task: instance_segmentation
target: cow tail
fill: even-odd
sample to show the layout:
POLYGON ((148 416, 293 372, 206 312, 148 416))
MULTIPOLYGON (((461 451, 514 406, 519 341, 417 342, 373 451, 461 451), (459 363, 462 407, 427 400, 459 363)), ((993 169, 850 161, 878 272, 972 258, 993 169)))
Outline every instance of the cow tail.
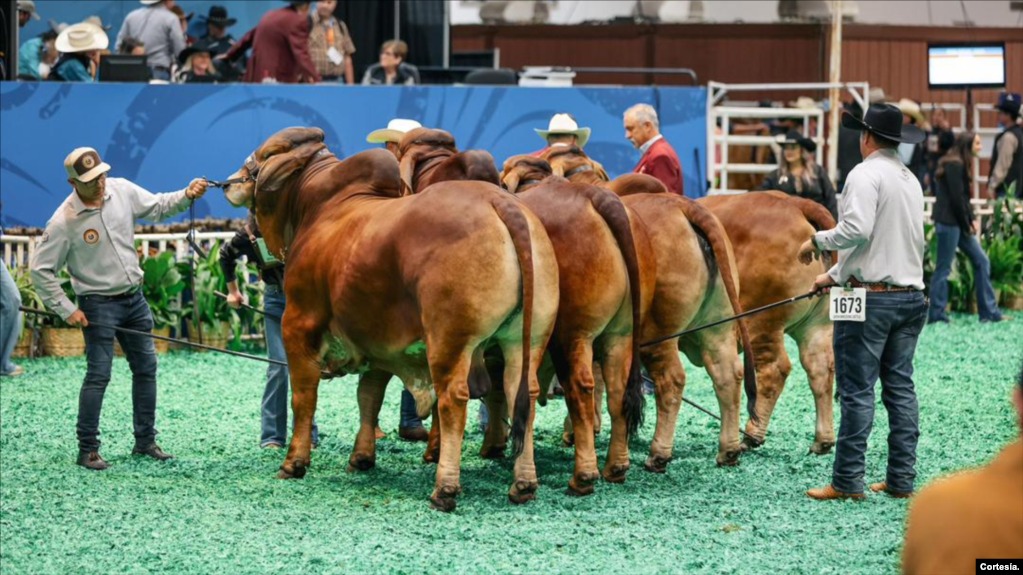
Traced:
POLYGON ((616 194, 602 188, 592 188, 589 195, 591 204, 609 227, 621 251, 629 278, 633 325, 632 350, 632 358, 623 401, 623 416, 626 421, 628 435, 633 436, 643 424, 645 401, 641 368, 639 335, 641 323, 641 283, 638 257, 630 220, 626 208, 616 194))
MULTIPOLYGON (((789 196, 787 200, 794 203, 800 210, 806 219, 817 231, 830 230, 836 226, 836 221, 829 210, 817 202, 804 198, 789 196)), ((826 252, 824 255, 826 259, 824 264, 829 267, 836 259, 837 254, 834 252, 826 252)))
MULTIPOLYGON (((689 198, 682 198, 683 211, 690 223, 701 231, 710 244, 719 268, 726 292, 736 315, 741 314, 743 311, 732 271, 734 261, 729 256, 726 233, 720 222, 710 211, 689 198)), ((747 398, 748 418, 755 423, 759 422, 756 410, 757 390, 755 364, 746 320, 741 319, 737 321, 743 350, 744 378, 744 387, 747 398)))
POLYGON ((513 444, 513 457, 517 457, 523 451, 527 424, 530 416, 529 375, 531 371, 530 359, 531 352, 534 288, 534 271, 531 236, 528 220, 517 203, 505 197, 492 203, 496 212, 509 231, 518 260, 522 278, 522 367, 520 383, 514 401, 512 417, 511 435, 513 444))

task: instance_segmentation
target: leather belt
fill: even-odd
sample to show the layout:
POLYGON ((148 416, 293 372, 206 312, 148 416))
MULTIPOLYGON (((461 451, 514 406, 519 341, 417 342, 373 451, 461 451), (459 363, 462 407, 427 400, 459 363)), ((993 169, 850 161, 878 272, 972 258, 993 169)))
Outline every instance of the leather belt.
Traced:
POLYGON ((912 292, 921 291, 916 288, 911 286, 899 286, 883 282, 862 282, 852 276, 847 282, 850 287, 859 288, 863 288, 870 292, 912 292))

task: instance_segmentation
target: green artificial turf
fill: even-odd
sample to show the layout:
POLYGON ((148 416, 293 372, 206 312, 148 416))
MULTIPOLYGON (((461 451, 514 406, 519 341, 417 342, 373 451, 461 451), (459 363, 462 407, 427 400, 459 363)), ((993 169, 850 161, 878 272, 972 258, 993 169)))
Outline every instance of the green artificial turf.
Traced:
MULTIPOLYGON (((317 419, 324 438, 304 481, 280 481, 273 477, 284 453, 257 449, 264 365, 246 360, 209 354, 176 353, 160 359, 158 424, 160 444, 178 458, 166 464, 132 457, 130 375, 124 359, 117 359, 102 418, 102 453, 113 466, 105 472, 89 472, 74 465, 77 399, 84 359, 22 361, 27 375, 0 383, 0 569, 4 573, 488 573, 880 573, 897 571, 907 502, 873 495, 865 503, 812 502, 802 492, 828 482, 833 456, 808 456, 814 421, 811 395, 798 361, 773 418, 768 443, 734 468, 715 468, 717 423, 688 406, 682 409, 673 460, 664 476, 642 470, 655 414, 648 402, 646 426, 632 445, 632 467, 625 485, 598 484, 595 495, 576 499, 563 493, 572 468, 572 451, 559 446, 564 405, 554 401, 537 415, 536 461, 541 483, 537 501, 520 507, 506 502, 512 462, 485 461, 476 456, 483 437, 473 425, 467 434, 461 476, 464 490, 452 515, 428 509, 435 468, 421 463, 422 445, 397 441, 399 386, 392 382, 380 421, 389 436, 380 442, 376 469, 356 475, 344 472, 358 423, 353 377, 322 384, 317 419)), ((978 324, 975 317, 955 316, 953 324, 926 328, 915 359, 922 432, 918 453, 920 485, 948 471, 985 462, 1019 432, 1008 397, 1023 349, 1023 314, 995 326, 978 324)), ((868 481, 884 479, 886 419, 880 405, 868 456, 868 481)), ((688 365, 687 397, 707 407, 716 405, 707 374, 688 365)), ((607 418, 597 445, 602 463, 608 436, 607 418)))

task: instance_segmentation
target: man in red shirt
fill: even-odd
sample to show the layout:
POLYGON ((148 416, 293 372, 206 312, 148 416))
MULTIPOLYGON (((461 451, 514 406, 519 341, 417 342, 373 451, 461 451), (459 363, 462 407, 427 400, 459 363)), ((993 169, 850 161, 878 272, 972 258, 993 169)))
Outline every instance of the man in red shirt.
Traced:
POLYGON ((643 154, 639 162, 633 170, 634 173, 644 173, 659 179, 670 192, 683 195, 683 186, 682 171, 679 159, 673 148, 660 134, 657 114, 653 107, 647 104, 637 104, 626 111, 624 115, 625 135, 643 154))
POLYGON ((317 83, 321 81, 308 49, 310 29, 310 1, 291 1, 287 7, 267 12, 256 26, 242 37, 222 58, 233 62, 251 46, 252 52, 243 81, 253 83, 267 82, 276 83, 317 83))

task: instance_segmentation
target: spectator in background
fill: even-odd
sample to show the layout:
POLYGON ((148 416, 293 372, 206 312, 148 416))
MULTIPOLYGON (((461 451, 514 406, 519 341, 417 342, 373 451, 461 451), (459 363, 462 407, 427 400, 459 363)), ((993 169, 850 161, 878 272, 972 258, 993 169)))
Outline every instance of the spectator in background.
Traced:
MULTIPOLYGON (((917 495, 910 506, 902 555, 902 572, 908 575, 943 573, 965 573, 982 572, 978 558, 1023 558, 1023 438, 1018 436, 987 466, 934 481, 917 495)), ((1023 432, 1023 371, 1012 392, 1012 401, 1018 424, 1023 432)))
POLYGON ((22 304, 20 293, 16 284, 6 265, 3 261, 0 265, 0 376, 7 377, 15 377, 24 374, 24 368, 11 362, 13 351, 21 334, 23 319, 22 314, 19 309, 22 304))
POLYGON ((333 14, 337 4, 336 0, 320 0, 316 4, 309 40, 309 51, 317 70, 324 81, 331 82, 342 81, 347 84, 354 84, 354 71, 352 57, 356 50, 350 34, 345 23, 335 18, 333 14))
POLYGON ((25 27, 30 19, 41 20, 36 8, 35 2, 32 0, 17 0, 18 24, 19 28, 25 27))
POLYGON ((979 318, 981 322, 999 322, 1004 319, 999 309, 990 277, 990 262, 976 237, 977 229, 969 194, 973 171, 973 159, 981 152, 981 141, 979 136, 971 132, 964 132, 956 136, 946 131, 941 146, 946 152, 939 161, 936 173, 936 201, 933 212, 937 238, 937 253, 935 270, 931 281, 928 323, 949 322, 945 309, 948 302, 948 278, 954 261, 957 248, 963 251, 969 258, 973 267, 979 318))
MULTIPOLYGON (((903 162, 917 178, 922 188, 926 188, 927 161, 925 144, 921 142, 916 144, 904 143, 899 144, 899 155, 903 162)), ((919 103, 907 98, 902 98, 898 103, 898 107, 903 114, 904 123, 916 126, 926 133, 931 132, 931 127, 922 113, 919 103)))
MULTIPOLYGON (((839 129, 837 147, 837 159, 838 193, 842 193, 847 176, 862 160, 859 144, 859 132, 841 125, 839 129)), ((861 119, 863 115, 862 107, 855 101, 843 103, 844 112, 861 119)))
POLYGON ((220 81, 221 77, 214 66, 211 53, 208 44, 201 40, 183 50, 178 59, 179 67, 176 80, 179 83, 215 83, 220 81))
POLYGON ((925 193, 929 190, 932 194, 936 194, 935 173, 939 161, 947 150, 941 148, 940 143, 945 134, 952 134, 951 126, 943 109, 935 107, 931 112, 930 122, 931 130, 926 141, 927 175, 925 179, 925 193))
POLYGON ((52 65, 56 60, 58 55, 55 45, 58 32, 51 30, 45 32, 38 36, 27 41, 18 50, 18 80, 43 80, 47 78, 52 65))
POLYGON ((365 85, 413 85, 418 83, 418 71, 412 66, 405 63, 408 51, 407 44, 400 40, 390 40, 382 44, 378 63, 370 66, 366 71, 361 83, 365 85))
POLYGON ((119 51, 124 38, 130 37, 141 41, 146 48, 147 64, 151 70, 153 79, 170 81, 171 77, 171 67, 177 56, 186 46, 185 39, 178 16, 172 11, 176 4, 175 0, 139 0, 143 7, 134 10, 127 15, 118 34, 114 49, 119 51))
POLYGON ((778 168, 769 174, 760 187, 761 190, 779 190, 791 195, 808 198, 824 206, 837 221, 838 217, 836 193, 827 175, 814 159, 816 145, 814 141, 804 137, 798 131, 790 131, 786 135, 776 137, 782 148, 782 153, 778 168))
POLYGON ((94 82, 100 51, 105 50, 109 44, 109 40, 105 32, 100 28, 92 24, 84 23, 79 23, 70 26, 58 35, 55 42, 56 49, 61 53, 50 74, 50 78, 58 81, 79 82, 94 82))
POLYGON ((190 21, 194 16, 194 12, 190 13, 186 13, 180 6, 175 4, 170 10, 177 16, 182 32, 182 34, 185 39, 186 46, 190 46, 197 40, 195 37, 189 36, 188 31, 190 21))
POLYGON ((645 173, 662 181, 670 192, 684 196, 682 169, 676 152, 659 131, 659 121, 655 109, 647 104, 637 104, 628 109, 624 114, 625 137, 642 153, 642 157, 633 170, 634 173, 645 173))
POLYGON ((240 58, 234 62, 230 62, 217 58, 227 53, 235 41, 234 37, 227 32, 227 28, 233 25, 238 21, 234 18, 229 18, 226 7, 214 5, 210 7, 206 20, 206 34, 199 39, 205 42, 214 60, 214 66, 223 81, 235 81, 243 75, 245 67, 245 58, 240 58))
POLYGON ((243 81, 259 83, 317 83, 322 81, 309 53, 310 14, 310 1, 291 1, 288 6, 267 12, 256 26, 242 37, 222 58, 230 62, 235 60, 251 47, 252 52, 243 81))
POLYGON ((122 41, 118 51, 118 54, 138 56, 145 56, 145 45, 140 41, 134 38, 126 37, 122 41))
POLYGON ((1004 92, 999 95, 998 103, 994 106, 998 112, 998 124, 1003 130, 995 139, 989 179, 987 184, 988 194, 994 193, 996 197, 1004 197, 1011 186, 1015 183, 1015 197, 1023 199, 1023 129, 1020 125, 1021 94, 1004 92))

